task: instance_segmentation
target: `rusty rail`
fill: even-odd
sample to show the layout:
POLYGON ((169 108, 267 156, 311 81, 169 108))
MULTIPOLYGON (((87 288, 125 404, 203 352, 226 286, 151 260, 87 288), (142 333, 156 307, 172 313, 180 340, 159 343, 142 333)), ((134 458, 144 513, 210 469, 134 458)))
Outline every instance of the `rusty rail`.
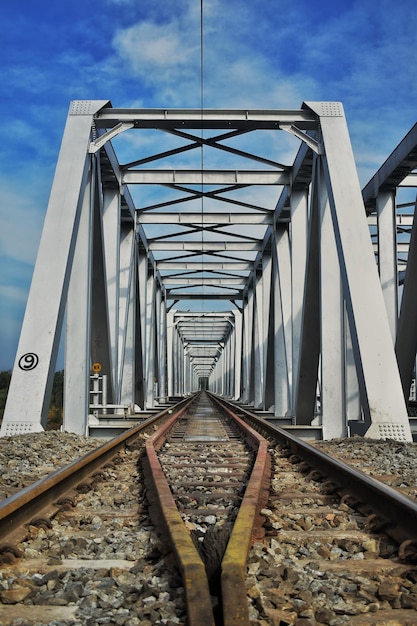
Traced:
MULTIPOLYGON (((255 463, 221 564, 221 578, 223 622, 223 626, 249 626, 249 615, 245 584, 245 568, 257 514, 263 505, 263 498, 269 477, 270 464, 267 449, 267 441, 235 415, 230 409, 225 409, 221 402, 215 401, 237 422, 249 446, 257 452, 255 463)), ((146 442, 147 457, 160 509, 182 572, 186 597, 189 626, 212 626, 216 623, 213 612, 209 586, 204 564, 183 522, 158 459, 156 452, 163 444, 179 415, 177 414, 146 442)))
POLYGON ((146 453, 153 485, 163 517, 165 526, 168 533, 182 574, 186 599, 188 620, 189 626, 214 626, 214 620, 209 586, 204 564, 184 524, 157 456, 156 452, 164 442, 176 421, 185 412, 186 408, 177 413, 160 429, 145 442, 146 453))
POLYGON ((268 454, 268 442, 253 429, 246 424, 232 411, 222 403, 213 398, 237 423, 245 435, 248 445, 257 450, 257 455, 226 550, 221 566, 221 582, 223 602, 223 618, 224 626, 244 626, 250 625, 245 580, 245 572, 247 559, 251 544, 256 518, 266 501, 270 475, 270 460, 268 454))
MULTIPOLYGON (((269 439, 274 439, 284 445, 293 456, 295 460, 303 461, 319 472, 334 484, 340 493, 348 493, 354 496, 356 503, 355 507, 365 515, 377 513, 380 520, 384 521, 384 532, 400 545, 400 553, 404 552, 402 546, 413 544, 415 553, 417 553, 417 503, 393 488, 381 482, 340 460, 332 457, 327 454, 279 427, 268 423, 262 418, 250 411, 233 403, 222 400, 222 404, 228 406, 230 410, 238 413, 247 424, 269 439)), ((208 394, 214 399, 214 395, 208 394)))
POLYGON ((31 521, 34 516, 42 517, 57 501, 63 494, 73 489, 100 467, 109 461, 118 451, 131 442, 143 431, 164 419, 169 417, 172 411, 189 404, 192 400, 188 398, 179 403, 146 420, 142 423, 132 428, 73 462, 41 479, 4 500, 0 504, 0 536, 2 541, 6 540, 10 543, 20 536, 21 527, 31 521))

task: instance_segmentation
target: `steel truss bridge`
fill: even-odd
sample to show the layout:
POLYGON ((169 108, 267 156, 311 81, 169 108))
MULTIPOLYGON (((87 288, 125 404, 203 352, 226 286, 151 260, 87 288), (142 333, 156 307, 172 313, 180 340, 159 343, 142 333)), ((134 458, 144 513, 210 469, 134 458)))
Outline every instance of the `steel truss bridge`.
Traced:
POLYGON ((95 402, 104 411, 147 411, 171 397, 186 395, 201 387, 278 416, 290 416, 293 425, 320 425, 324 439, 355 434, 412 441, 408 407, 416 360, 417 227, 414 218, 417 157, 417 124, 365 186, 360 187, 343 108, 339 102, 304 102, 299 110, 194 110, 116 109, 107 101, 72 101, 69 110, 36 263, 0 435, 4 436, 44 429, 61 336, 65 336, 64 430, 86 435, 92 403, 91 380, 101 379, 95 402), (292 165, 280 163, 276 155, 288 151, 288 140, 299 147, 292 165), (405 191, 415 197, 401 203, 399 199, 405 191))

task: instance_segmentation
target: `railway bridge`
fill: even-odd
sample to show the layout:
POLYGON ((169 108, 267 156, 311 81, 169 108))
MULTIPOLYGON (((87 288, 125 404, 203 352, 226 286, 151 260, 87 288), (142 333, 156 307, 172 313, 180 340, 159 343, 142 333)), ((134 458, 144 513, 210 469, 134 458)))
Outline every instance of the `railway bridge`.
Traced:
POLYGON ((324 439, 354 435, 411 441, 417 337, 415 188, 417 184, 417 125, 413 127, 362 190, 360 185, 343 108, 340 102, 304 102, 299 110, 117 109, 108 101, 74 101, 70 104, 26 309, 0 436, 44 430, 59 347, 65 341, 64 430, 88 435, 90 425, 102 417, 140 417, 174 398, 202 388, 251 407, 294 427, 317 428, 324 439))

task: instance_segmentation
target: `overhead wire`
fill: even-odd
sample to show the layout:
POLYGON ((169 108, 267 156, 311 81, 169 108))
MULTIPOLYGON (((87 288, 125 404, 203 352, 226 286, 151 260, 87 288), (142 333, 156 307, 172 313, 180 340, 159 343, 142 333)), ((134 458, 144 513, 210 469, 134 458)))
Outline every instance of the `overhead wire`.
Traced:
MULTIPOLYGON (((204 145, 203 141, 204 135, 203 125, 204 111, 204 19, 203 21, 204 11, 203 0, 200 0, 200 114, 201 128, 200 135, 201 139, 200 150, 201 186, 200 193, 201 191, 201 258, 202 280, 202 291, 204 297, 204 145)), ((203 313, 205 304, 203 296, 202 305, 203 303, 203 313)))

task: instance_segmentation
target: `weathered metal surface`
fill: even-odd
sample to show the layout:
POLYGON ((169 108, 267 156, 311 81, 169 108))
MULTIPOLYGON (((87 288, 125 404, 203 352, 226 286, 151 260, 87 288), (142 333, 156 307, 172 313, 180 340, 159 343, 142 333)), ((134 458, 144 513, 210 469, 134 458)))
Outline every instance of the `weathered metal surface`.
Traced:
POLYGON ((248 443, 257 451, 256 458, 232 532, 221 566, 222 572, 221 579, 223 603, 223 617, 225 626, 237 626, 249 624, 249 614, 246 600, 245 567, 257 516, 267 497, 270 463, 268 453, 268 442, 240 419, 230 409, 222 408, 239 424, 248 443))
POLYGON ((332 479, 338 487, 349 493, 353 493, 364 506, 380 513, 387 523, 386 532, 398 542, 417 537, 417 504, 396 490, 380 482, 338 459, 334 458, 315 448, 307 442, 297 438, 290 433, 276 426, 270 424, 249 411, 228 402, 231 410, 236 410, 246 422, 259 432, 267 437, 273 437, 285 445, 292 454, 299 459, 311 464, 311 468, 332 479))
POLYGON ((162 444, 171 429, 185 409, 180 414, 176 414, 146 442, 146 450, 150 473, 163 515, 165 524, 182 573, 187 603, 188 620, 189 626, 214 626, 214 620, 209 587, 204 565, 182 520, 157 456, 156 451, 162 444))
MULTIPOLYGON (((140 425, 127 431, 70 464, 27 487, 6 499, 0 503, 0 537, 9 541, 12 535, 20 532, 19 527, 23 524, 31 520, 34 515, 41 516, 43 511, 55 503, 62 494, 66 493, 90 476, 98 468, 104 464, 116 454, 119 450, 134 440, 139 433, 169 414, 172 409, 167 409, 140 425)), ((183 404, 190 403, 189 399, 182 403, 183 404)))

